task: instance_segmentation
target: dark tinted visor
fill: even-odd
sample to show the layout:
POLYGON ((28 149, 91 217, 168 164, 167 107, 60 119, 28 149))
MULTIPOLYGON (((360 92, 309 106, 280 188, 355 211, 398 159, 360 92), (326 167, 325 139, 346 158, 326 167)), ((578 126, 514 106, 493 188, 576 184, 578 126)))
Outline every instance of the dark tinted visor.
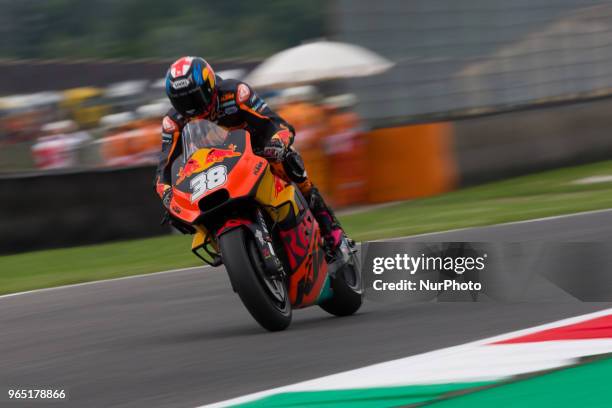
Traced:
POLYGON ((211 102, 211 95, 206 93, 201 88, 197 88, 183 95, 178 96, 174 96, 171 98, 171 102, 174 108, 180 113, 185 116, 196 116, 201 114, 207 110, 211 102))

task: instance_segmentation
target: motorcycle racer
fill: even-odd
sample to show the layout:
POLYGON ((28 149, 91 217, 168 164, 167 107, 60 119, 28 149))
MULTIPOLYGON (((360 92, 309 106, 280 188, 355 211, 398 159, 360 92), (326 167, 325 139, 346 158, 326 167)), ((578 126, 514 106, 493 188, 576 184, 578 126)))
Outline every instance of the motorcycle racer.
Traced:
POLYGON ((173 107, 167 112, 162 121, 162 145, 160 159, 157 170, 156 191, 167 209, 172 199, 171 170, 173 161, 182 154, 182 144, 180 140, 183 128, 192 120, 206 119, 228 130, 245 129, 251 134, 254 150, 259 155, 268 160, 274 173, 286 181, 295 183, 306 199, 319 224, 329 251, 333 252, 340 244, 342 237, 342 230, 335 216, 307 175, 302 158, 292 146, 295 133, 293 127, 268 107, 264 100, 256 94, 250 86, 243 82, 232 79, 223 79, 215 74, 211 66, 201 57, 181 57, 172 64, 167 73, 165 83, 166 93, 173 107))

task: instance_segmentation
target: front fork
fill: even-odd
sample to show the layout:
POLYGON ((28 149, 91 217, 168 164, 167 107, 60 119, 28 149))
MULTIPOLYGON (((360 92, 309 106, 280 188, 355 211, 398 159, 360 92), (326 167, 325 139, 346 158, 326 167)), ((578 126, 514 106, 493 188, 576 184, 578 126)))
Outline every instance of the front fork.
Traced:
POLYGON ((268 229, 266 221, 262 211, 258 208, 256 211, 256 223, 252 224, 251 230, 254 236, 258 248, 261 255, 265 270, 271 278, 285 278, 285 272, 282 264, 274 249, 272 237, 268 229))
POLYGON ((281 262, 274 250, 273 241, 268 229, 266 221, 261 210, 256 208, 255 220, 243 219, 238 218, 229 220, 220 228, 216 231, 215 238, 203 226, 195 225, 194 227, 196 231, 192 243, 192 252, 206 263, 212 266, 219 266, 223 263, 221 255, 218 251, 217 243, 220 235, 234 228, 244 228, 248 230, 255 239, 256 246, 260 254, 264 269, 271 278, 285 277, 285 273, 281 262))

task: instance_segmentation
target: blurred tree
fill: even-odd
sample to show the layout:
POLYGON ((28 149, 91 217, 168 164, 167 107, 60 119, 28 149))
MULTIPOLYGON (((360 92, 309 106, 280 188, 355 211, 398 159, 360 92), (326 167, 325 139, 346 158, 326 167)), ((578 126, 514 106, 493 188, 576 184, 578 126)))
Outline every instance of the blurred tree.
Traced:
POLYGON ((0 0, 0 58, 109 58, 114 57, 137 58, 172 57, 187 54, 203 55, 208 58, 261 57, 297 44, 306 39, 324 36, 326 1, 265 0, 255 1, 239 0, 225 1, 203 0, 181 0, 172 2, 158 0, 0 0))

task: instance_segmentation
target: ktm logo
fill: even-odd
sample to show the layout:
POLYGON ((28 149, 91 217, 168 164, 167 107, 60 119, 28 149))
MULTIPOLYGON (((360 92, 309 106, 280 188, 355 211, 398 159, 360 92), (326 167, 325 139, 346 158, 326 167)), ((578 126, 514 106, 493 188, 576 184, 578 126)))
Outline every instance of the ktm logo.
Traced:
POLYGON ((172 82, 172 87, 175 89, 181 89, 186 87, 189 86, 190 82, 189 79, 185 78, 183 79, 179 79, 172 82))

